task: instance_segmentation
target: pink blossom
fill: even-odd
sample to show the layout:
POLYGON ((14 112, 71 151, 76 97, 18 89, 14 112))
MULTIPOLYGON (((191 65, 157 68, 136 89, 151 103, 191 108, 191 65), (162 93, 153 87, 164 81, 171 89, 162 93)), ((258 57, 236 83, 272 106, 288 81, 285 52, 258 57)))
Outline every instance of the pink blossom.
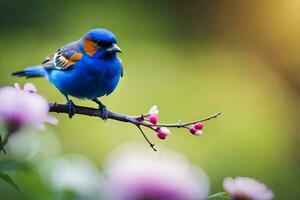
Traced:
POLYGON ((157 126, 156 131, 158 138, 163 140, 167 138, 166 137, 170 135, 171 133, 169 129, 165 127, 158 127, 157 126))
POLYGON ((223 182, 223 186, 226 191, 230 197, 234 200, 244 199, 251 200, 272 200, 273 198, 273 194, 271 190, 264 184, 254 179, 247 177, 237 177, 234 179, 230 177, 226 177, 223 182))
POLYGON ((13 87, 8 86, 0 88, 0 118, 6 123, 9 128, 14 127, 13 131, 19 130, 18 129, 23 126, 33 126, 39 128, 43 128, 44 122, 48 122, 54 124, 58 123, 56 119, 48 114, 49 107, 47 101, 40 95, 36 93, 36 89, 34 85, 30 83, 26 83, 23 90, 19 88, 21 87, 17 84, 13 87))
POLYGON ((194 135, 199 136, 203 135, 203 131, 195 128, 196 127, 193 127, 189 129, 190 133, 192 133, 194 135))
POLYGON ((168 150, 161 150, 160 153, 150 151, 143 145, 138 145, 130 144, 116 149, 110 156, 107 162, 105 170, 108 185, 108 189, 110 196, 109 200, 137 200, 144 199, 167 200, 202 200, 207 199, 209 192, 209 182, 207 177, 201 169, 191 164, 181 155, 168 150))

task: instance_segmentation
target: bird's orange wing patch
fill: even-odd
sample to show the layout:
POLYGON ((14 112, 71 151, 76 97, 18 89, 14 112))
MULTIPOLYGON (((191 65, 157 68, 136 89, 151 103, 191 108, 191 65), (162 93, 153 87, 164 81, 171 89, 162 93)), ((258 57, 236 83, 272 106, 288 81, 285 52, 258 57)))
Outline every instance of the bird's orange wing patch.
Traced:
POLYGON ((76 62, 76 61, 81 59, 82 55, 82 53, 77 53, 73 54, 70 58, 70 61, 76 62))
POLYGON ((88 39, 86 39, 85 38, 84 43, 83 47, 84 45, 84 50, 87 55, 92 56, 95 54, 98 49, 97 44, 94 42, 88 39))
POLYGON ((60 68, 62 69, 66 69, 73 65, 75 62, 66 58, 63 56, 59 56, 59 58, 58 58, 60 62, 59 63, 60 68))
POLYGON ((69 68, 70 67, 74 64, 76 63, 76 61, 80 60, 82 56, 82 53, 74 53, 70 58, 66 58, 69 56, 61 55, 55 55, 55 63, 56 67, 57 67, 64 70, 69 68))

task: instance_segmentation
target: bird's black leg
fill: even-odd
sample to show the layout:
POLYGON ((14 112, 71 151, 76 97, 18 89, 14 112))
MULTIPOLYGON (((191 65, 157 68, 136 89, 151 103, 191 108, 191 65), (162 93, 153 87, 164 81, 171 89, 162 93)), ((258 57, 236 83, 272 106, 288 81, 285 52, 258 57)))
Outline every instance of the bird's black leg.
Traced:
POLYGON ((107 120, 108 116, 108 112, 105 105, 101 103, 98 99, 93 99, 94 102, 98 104, 99 108, 99 109, 101 112, 101 116, 100 116, 103 120, 107 120))
POLYGON ((75 105, 71 99, 70 101, 67 95, 64 96, 66 97, 67 101, 66 105, 67 105, 69 109, 69 113, 68 113, 70 120, 75 114, 75 109, 76 111, 75 105))

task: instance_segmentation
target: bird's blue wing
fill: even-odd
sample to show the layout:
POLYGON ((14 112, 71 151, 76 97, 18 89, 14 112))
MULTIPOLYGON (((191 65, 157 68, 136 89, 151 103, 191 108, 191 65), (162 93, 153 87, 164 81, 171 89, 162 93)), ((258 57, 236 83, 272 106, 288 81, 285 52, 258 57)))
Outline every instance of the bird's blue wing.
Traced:
POLYGON ((58 69, 64 70, 68 69, 73 66, 76 62, 80 60, 82 56, 83 55, 79 46, 79 44, 77 41, 75 42, 70 43, 57 51, 54 55, 47 57, 45 61, 43 63, 43 67, 48 68, 54 67, 58 69))

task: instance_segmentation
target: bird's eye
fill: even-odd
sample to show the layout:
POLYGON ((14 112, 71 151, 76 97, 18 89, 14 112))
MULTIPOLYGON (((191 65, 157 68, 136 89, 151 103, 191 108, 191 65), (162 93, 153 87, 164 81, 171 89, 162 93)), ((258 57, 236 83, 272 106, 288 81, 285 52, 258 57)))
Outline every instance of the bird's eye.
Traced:
POLYGON ((102 42, 100 40, 96 40, 95 42, 97 45, 98 46, 102 46, 102 42))
POLYGON ((98 47, 108 47, 112 45, 109 43, 98 40, 97 39, 96 43, 98 47))

